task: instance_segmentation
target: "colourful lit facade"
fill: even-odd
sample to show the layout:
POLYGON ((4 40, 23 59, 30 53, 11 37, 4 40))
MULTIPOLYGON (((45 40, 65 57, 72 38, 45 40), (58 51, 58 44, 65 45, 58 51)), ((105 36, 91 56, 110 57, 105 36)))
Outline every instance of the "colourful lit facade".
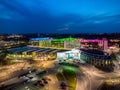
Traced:
POLYGON ((92 40, 84 39, 80 40, 81 46, 86 47, 90 49, 90 48, 93 49, 107 50, 108 48, 108 40, 104 38, 102 40, 96 39, 92 40))
POLYGON ((80 59, 81 61, 80 56, 80 50, 74 49, 70 50, 72 51, 59 52, 57 54, 57 60, 61 62, 72 62, 76 60, 77 61, 81 62, 80 59))
POLYGON ((51 44, 53 44, 50 46, 54 47, 59 48, 66 48, 67 50, 67 48, 71 49, 72 48, 79 47, 80 46, 79 39, 72 38, 71 37, 69 38, 56 39, 53 39, 51 44))
POLYGON ((51 47, 51 42, 52 38, 46 37, 48 38, 33 38, 30 40, 30 44, 33 46, 46 47, 51 47))
POLYGON ((77 62, 75 61, 82 63, 87 63, 100 67, 107 67, 112 66, 112 59, 109 55, 105 55, 102 51, 101 50, 99 54, 98 51, 93 52, 97 54, 90 53, 86 51, 76 49, 72 49, 74 50, 63 52, 58 52, 57 55, 57 60, 60 62, 77 62), (102 54, 100 53, 102 52, 102 54))
POLYGON ((59 49, 57 48, 62 49, 69 49, 82 47, 85 48, 92 49, 107 50, 108 48, 108 40, 104 38, 102 40, 96 39, 92 40, 82 39, 73 38, 69 37, 70 38, 62 38, 58 39, 46 38, 34 38, 30 40, 30 44, 33 46, 41 47, 45 48, 43 47, 48 48, 56 48, 59 49))
POLYGON ((67 48, 65 49, 69 48, 73 48, 78 47, 80 46, 79 39, 71 38, 72 37, 68 38, 57 39, 47 38, 33 38, 30 40, 30 44, 33 46, 45 47, 58 48, 67 48))

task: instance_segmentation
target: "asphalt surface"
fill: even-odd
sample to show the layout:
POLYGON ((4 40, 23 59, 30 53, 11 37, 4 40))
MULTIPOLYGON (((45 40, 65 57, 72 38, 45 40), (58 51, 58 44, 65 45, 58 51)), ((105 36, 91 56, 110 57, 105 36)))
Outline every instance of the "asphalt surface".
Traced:
MULTIPOLYGON (((56 75, 56 73, 58 69, 59 65, 53 61, 45 61, 40 64, 42 64, 42 68, 39 68, 37 71, 30 73, 32 74, 27 74, 23 76, 19 77, 15 77, 11 79, 1 83, 5 85, 7 86, 5 88, 1 88, 0 86, 0 90, 11 90, 9 89, 14 90, 61 90, 60 87, 60 83, 57 78, 56 75), (48 85, 47 83, 44 87, 38 86, 34 86, 34 84, 37 80, 41 80, 43 78, 47 78, 48 80, 48 85), (33 76, 34 78, 29 80, 29 82, 25 83, 24 82, 28 76, 33 76), (39 75, 36 75, 36 73, 44 71, 44 70, 48 72, 47 73, 39 75), (25 89, 26 87, 30 89, 25 89), (27 77, 24 77, 25 76, 27 77)), ((112 77, 113 78, 115 79, 120 78, 120 67, 117 63, 115 66, 116 67, 114 71, 115 72, 109 72, 111 73, 101 71, 93 66, 91 65, 86 64, 82 65, 84 64, 79 64, 79 72, 76 73, 77 79, 77 81, 76 90, 97 90, 105 81, 111 79, 109 80, 113 81, 112 77)), ((39 66, 41 67, 41 65, 39 66)))

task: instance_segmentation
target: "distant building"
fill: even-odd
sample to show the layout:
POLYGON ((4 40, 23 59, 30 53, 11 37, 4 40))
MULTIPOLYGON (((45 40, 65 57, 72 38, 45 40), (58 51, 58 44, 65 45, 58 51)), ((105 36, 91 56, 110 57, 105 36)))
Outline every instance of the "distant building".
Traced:
POLYGON ((48 37, 46 38, 34 38, 30 39, 30 44, 33 46, 44 47, 48 48, 46 47, 57 48, 62 49, 60 48, 64 49, 68 49, 75 48, 80 46, 79 39, 71 38, 72 37, 68 38, 54 39, 48 37))
POLYGON ((92 49, 105 50, 109 49, 108 48, 108 40, 104 38, 102 40, 96 39, 90 40, 92 39, 84 39, 80 40, 81 46, 85 48, 92 49))
POLYGON ((52 47, 61 48, 70 49, 75 48, 80 46, 79 39, 73 38, 69 37, 71 38, 67 38, 57 39, 53 39, 51 45, 52 43, 52 47))
POLYGON ((0 35, 0 40, 2 40, 6 37, 4 35, 0 35))
POLYGON ((120 46, 120 38, 116 38, 118 39, 110 39, 109 42, 109 46, 114 46, 119 48, 120 46))
POLYGON ((30 43, 32 46, 45 47, 51 47, 51 42, 52 38, 47 37, 45 38, 32 38, 30 39, 30 43))
POLYGON ((27 44, 23 41, 0 41, 0 46, 2 46, 6 48, 15 48, 16 47, 25 46, 27 44))
POLYGON ((16 34, 10 34, 12 35, 8 35, 7 38, 23 38, 25 36, 16 34))

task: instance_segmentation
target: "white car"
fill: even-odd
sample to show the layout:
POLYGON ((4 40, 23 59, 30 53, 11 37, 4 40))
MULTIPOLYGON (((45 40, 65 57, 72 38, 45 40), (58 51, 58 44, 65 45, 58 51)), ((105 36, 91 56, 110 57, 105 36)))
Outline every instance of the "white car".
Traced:
POLYGON ((25 76, 24 76, 20 78, 24 79, 25 82, 30 82, 31 81, 29 77, 25 76))
POLYGON ((30 88, 26 86, 25 89, 26 90, 30 90, 30 88))

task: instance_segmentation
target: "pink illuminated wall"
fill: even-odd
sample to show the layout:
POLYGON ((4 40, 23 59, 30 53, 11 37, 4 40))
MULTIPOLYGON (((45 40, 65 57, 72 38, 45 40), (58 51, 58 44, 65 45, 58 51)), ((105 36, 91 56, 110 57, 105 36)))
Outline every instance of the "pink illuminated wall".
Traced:
POLYGON ((108 47, 108 42, 106 38, 101 39, 103 40, 94 39, 96 40, 90 40, 84 39, 79 42, 82 43, 98 43, 100 46, 101 44, 102 50, 106 50, 108 47))
POLYGON ((103 50, 107 50, 108 48, 108 43, 107 39, 103 38, 103 50))
POLYGON ((86 39, 80 41, 83 43, 87 43, 92 42, 92 43, 96 42, 100 42, 102 40, 84 40, 86 39))

